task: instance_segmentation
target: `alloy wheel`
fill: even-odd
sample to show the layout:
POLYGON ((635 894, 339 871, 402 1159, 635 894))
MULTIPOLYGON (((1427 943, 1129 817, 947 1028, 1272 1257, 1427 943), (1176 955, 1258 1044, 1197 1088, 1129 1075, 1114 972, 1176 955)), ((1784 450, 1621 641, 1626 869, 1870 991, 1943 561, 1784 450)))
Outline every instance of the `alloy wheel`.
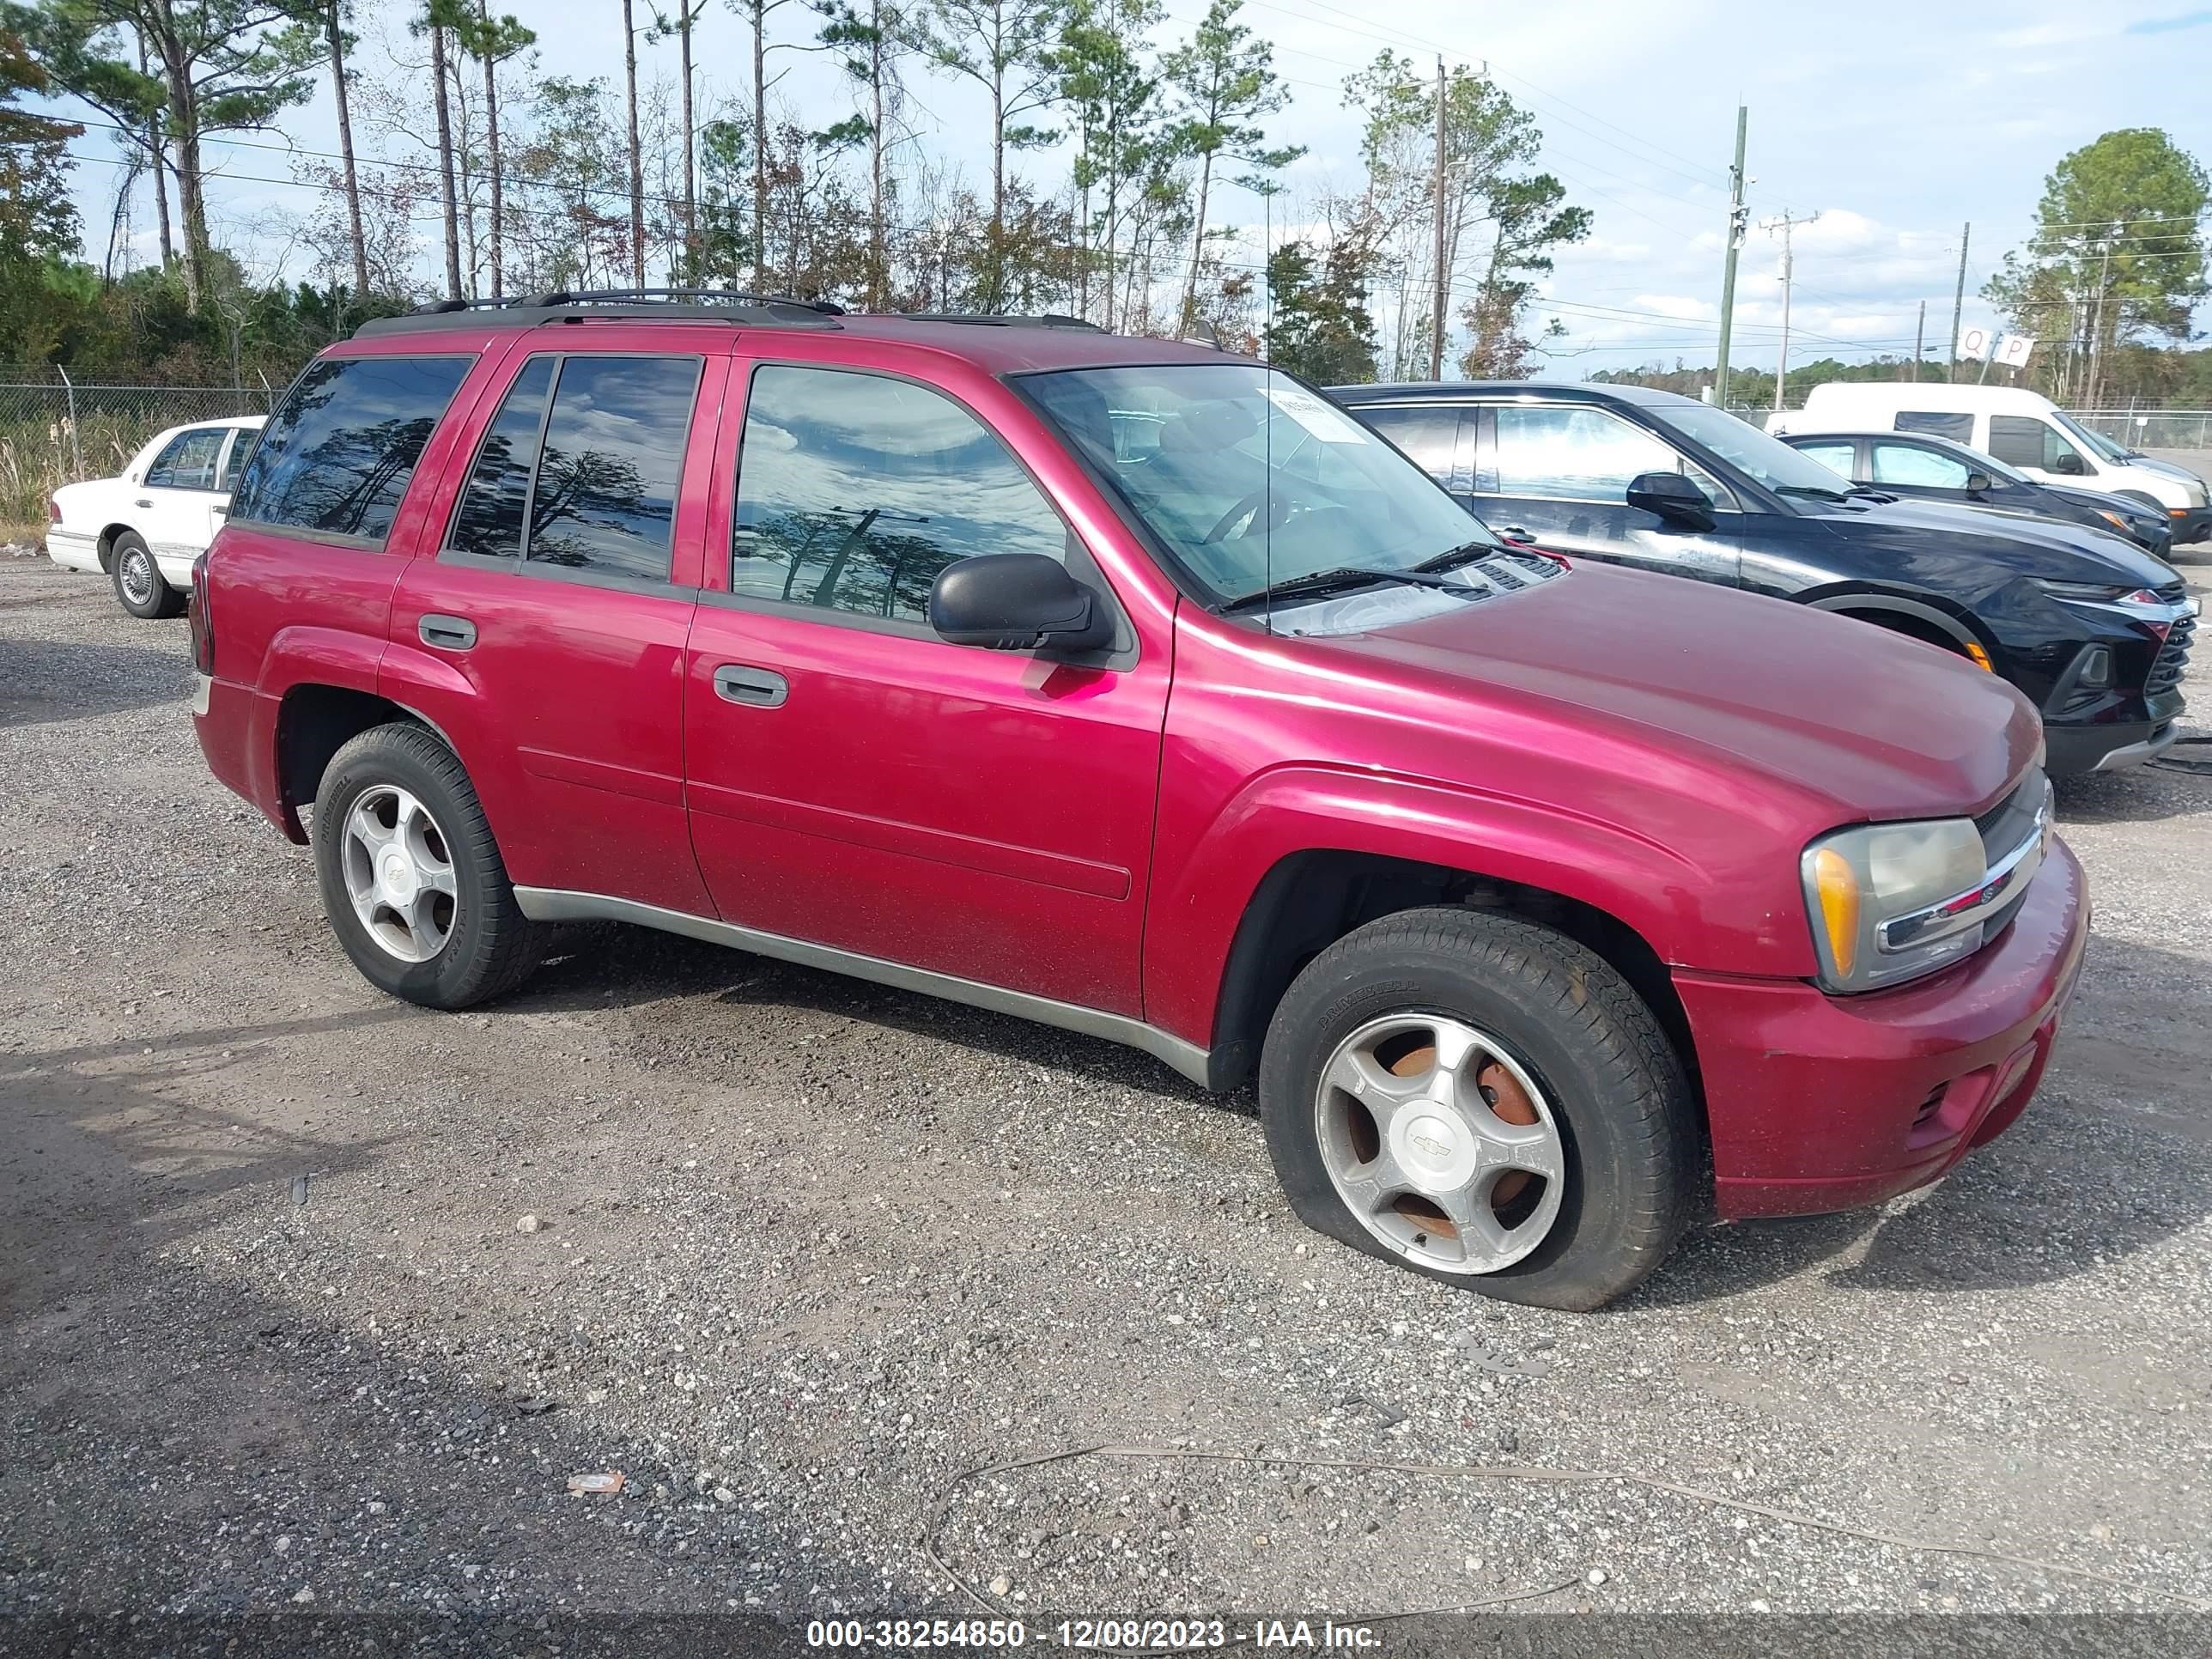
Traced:
POLYGON ((378 784, 364 791, 348 811, 343 829, 342 866, 349 896, 365 931, 384 951, 404 963, 422 963, 434 957, 451 938, 459 914, 458 884, 448 844, 431 813, 414 794, 395 785, 378 784))
POLYGON ((1471 1275, 1497 1273, 1540 1245, 1559 1214, 1566 1173, 1565 1148, 1548 1102, 1533 1078, 1497 1039, 1451 1016, 1407 1011, 1370 1020, 1340 1042, 1322 1071, 1315 1103, 1316 1128, 1323 1164, 1340 1197, 1369 1231, 1398 1255, 1444 1272, 1471 1275))

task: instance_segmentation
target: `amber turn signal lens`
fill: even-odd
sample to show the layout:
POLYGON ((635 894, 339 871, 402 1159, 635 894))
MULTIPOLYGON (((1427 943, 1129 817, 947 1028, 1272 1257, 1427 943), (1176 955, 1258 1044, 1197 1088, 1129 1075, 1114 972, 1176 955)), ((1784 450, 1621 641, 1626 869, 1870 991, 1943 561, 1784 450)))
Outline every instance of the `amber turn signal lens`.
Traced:
POLYGON ((1965 643, 1964 651, 1970 659, 1985 672, 1994 672, 1991 660, 1985 648, 1978 642, 1971 640, 1965 643))
POLYGON ((1847 858, 1833 848, 1822 848, 1814 854, 1814 877, 1833 970, 1839 979, 1848 979, 1854 971, 1859 940, 1860 899, 1858 879, 1847 858))

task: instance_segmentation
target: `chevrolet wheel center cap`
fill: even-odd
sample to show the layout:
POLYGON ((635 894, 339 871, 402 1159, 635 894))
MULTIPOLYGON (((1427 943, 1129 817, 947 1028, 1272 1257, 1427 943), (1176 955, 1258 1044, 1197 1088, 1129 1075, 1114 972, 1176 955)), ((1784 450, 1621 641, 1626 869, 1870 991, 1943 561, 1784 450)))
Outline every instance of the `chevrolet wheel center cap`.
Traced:
POLYGON ((1394 1150, 1401 1165, 1418 1186, 1434 1190, 1450 1190, 1466 1183, 1480 1158, 1472 1134, 1444 1113, 1416 1111, 1402 1114, 1393 1127, 1394 1150))
POLYGON ((413 896, 417 884, 415 871, 410 861, 396 850, 386 854, 381 863, 380 876, 386 890, 395 902, 404 903, 413 896))

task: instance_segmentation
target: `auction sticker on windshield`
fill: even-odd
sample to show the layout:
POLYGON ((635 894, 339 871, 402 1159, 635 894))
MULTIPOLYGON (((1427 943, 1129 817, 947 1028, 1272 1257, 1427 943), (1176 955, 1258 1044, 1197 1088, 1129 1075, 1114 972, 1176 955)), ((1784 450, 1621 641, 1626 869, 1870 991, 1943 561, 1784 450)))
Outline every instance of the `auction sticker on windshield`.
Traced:
POLYGON ((1327 443, 1358 444, 1369 441, 1367 432, 1356 420, 1324 400, 1295 386, 1271 385, 1264 388, 1264 395, 1277 408, 1311 435, 1327 443))

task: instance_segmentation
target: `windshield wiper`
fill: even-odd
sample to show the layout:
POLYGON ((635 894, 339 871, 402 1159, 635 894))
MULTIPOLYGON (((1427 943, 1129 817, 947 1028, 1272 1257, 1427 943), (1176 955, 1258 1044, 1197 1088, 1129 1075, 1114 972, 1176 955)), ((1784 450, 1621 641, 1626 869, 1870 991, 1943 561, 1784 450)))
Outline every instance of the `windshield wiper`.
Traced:
POLYGON ((1505 550, 1503 544, 1487 541, 1470 541, 1420 562, 1410 568, 1415 573, 1438 573, 1449 570, 1505 550))
POLYGON ((1273 601, 1314 597, 1385 582, 1434 589, 1472 599, 1486 597, 1486 591, 1413 569, 1344 567, 1291 578, 1224 602, 1215 607, 1215 614, 1225 616, 1256 608, 1273 601))
POLYGON ((1848 499, 1844 492, 1821 487, 1784 484, 1773 487, 1776 494, 1787 496, 1795 496, 1833 501, 1842 501, 1848 499))

